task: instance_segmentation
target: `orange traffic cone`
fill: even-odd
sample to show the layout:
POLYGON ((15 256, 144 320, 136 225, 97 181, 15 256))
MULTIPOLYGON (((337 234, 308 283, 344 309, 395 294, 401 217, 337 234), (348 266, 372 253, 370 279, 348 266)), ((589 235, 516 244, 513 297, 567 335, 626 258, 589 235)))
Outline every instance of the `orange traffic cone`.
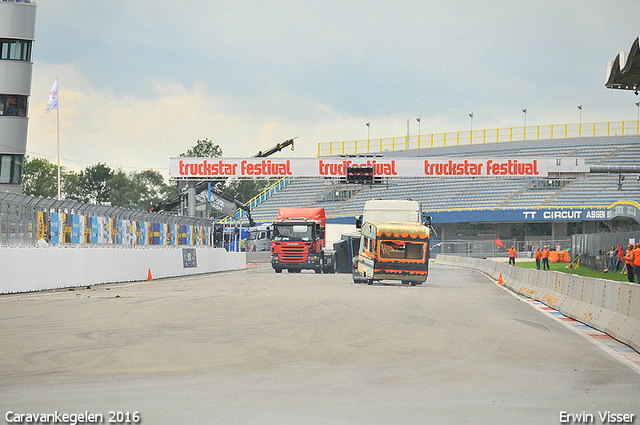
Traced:
POLYGON ((499 276, 498 282, 496 282, 500 285, 503 285, 503 282, 502 273, 500 273, 499 276))
POLYGON ((149 268, 148 273, 147 281, 151 281, 153 280, 151 271, 149 268))

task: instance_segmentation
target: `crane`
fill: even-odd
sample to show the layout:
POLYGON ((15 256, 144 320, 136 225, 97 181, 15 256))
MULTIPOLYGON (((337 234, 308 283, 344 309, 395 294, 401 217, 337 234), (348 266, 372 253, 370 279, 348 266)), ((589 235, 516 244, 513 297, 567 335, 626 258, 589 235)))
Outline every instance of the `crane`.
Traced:
MULTIPOLYGON (((183 189, 179 194, 163 202, 159 202, 149 208, 148 212, 158 212, 169 211, 171 210, 180 204, 185 191, 183 189)), ((251 157, 256 158, 267 157, 291 145, 291 150, 294 150, 294 140, 298 138, 296 137, 278 143, 265 151, 260 151, 251 157)), ((236 205, 236 207, 242 209, 248 213, 248 217, 251 223, 253 221, 250 214, 249 208, 240 202, 220 191, 212 187, 211 190, 216 196, 236 205)), ((210 183, 224 182, 226 179, 212 179, 214 180, 201 181, 196 184, 195 189, 196 195, 208 189, 210 183)))

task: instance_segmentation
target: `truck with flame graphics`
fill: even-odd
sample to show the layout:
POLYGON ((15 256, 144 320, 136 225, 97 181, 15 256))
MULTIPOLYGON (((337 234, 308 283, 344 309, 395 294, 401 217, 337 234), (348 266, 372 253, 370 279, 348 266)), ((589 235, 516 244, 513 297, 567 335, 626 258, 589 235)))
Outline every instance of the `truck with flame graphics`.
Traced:
POLYGON ((357 259, 357 268, 353 275, 354 283, 367 283, 371 285, 374 281, 385 280, 399 280, 404 284, 409 284, 413 286, 424 283, 428 277, 430 227, 414 222, 366 222, 362 225, 360 246, 357 259))

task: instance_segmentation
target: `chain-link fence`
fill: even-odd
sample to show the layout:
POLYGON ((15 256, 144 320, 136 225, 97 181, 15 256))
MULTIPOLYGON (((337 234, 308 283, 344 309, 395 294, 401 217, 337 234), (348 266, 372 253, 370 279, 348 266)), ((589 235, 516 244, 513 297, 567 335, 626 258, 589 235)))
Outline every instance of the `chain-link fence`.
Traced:
POLYGON ((32 247, 39 245, 69 246, 74 245, 96 245, 100 246, 115 245, 137 246, 210 245, 212 238, 212 222, 208 219, 179 216, 163 213, 152 213, 105 205, 87 204, 69 200, 60 200, 7 193, 0 193, 0 246, 17 247, 32 247))
POLYGON ((640 242, 640 231, 635 231, 631 232, 604 233, 572 235, 572 245, 577 254, 592 256, 598 256, 603 255, 613 247, 618 249, 618 244, 625 251, 631 239, 635 243, 640 242))
MULTIPOLYGON (((617 250, 619 247, 625 254, 629 243, 640 243, 640 231, 631 231, 627 232, 587 234, 572 235, 572 246, 574 251, 574 255, 580 255, 580 264, 595 270, 611 270, 611 261, 608 254, 611 249, 617 250)), ((619 253, 614 253, 613 260, 613 271, 618 271, 624 268, 624 263, 620 258, 619 253)))
POLYGON ((434 247, 431 252, 433 256, 438 253, 449 254, 465 257, 486 258, 508 258, 507 248, 515 247, 517 253, 517 258, 532 258, 537 246, 541 249, 546 246, 551 250, 565 250, 571 247, 571 239, 567 238, 561 239, 547 239, 543 238, 524 241, 513 238, 509 239, 501 239, 504 247, 498 246, 494 240, 461 240, 443 241, 440 246, 436 246, 439 242, 434 240, 432 246, 434 247))

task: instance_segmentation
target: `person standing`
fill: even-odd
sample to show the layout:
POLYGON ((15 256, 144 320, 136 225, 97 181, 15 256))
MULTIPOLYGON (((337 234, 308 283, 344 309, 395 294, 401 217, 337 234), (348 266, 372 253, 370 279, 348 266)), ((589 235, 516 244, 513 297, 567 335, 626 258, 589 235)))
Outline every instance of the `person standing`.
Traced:
POLYGON ((517 254, 516 250, 514 246, 512 246, 511 249, 508 249, 509 255, 509 264, 515 266, 515 259, 517 254))
POLYGON ((542 255, 542 251, 538 248, 540 247, 536 246, 535 254, 534 255, 536 263, 537 270, 540 270, 542 255))
POLYGON ((547 246, 544 246, 543 250, 542 251, 542 258, 543 270, 550 270, 549 260, 550 254, 550 252, 547 246))
POLYGON ((628 281, 632 283, 634 283, 634 247, 632 244, 629 244, 625 255, 624 260, 626 264, 628 281))
POLYGON ((637 283, 640 284, 640 243, 636 243, 635 247, 632 252, 633 254, 633 268, 634 278, 637 279, 637 283))
POLYGON ((607 253, 609 261, 609 268, 611 272, 611 273, 615 273, 616 270, 615 263, 617 252, 616 248, 613 245, 610 250, 607 253))

